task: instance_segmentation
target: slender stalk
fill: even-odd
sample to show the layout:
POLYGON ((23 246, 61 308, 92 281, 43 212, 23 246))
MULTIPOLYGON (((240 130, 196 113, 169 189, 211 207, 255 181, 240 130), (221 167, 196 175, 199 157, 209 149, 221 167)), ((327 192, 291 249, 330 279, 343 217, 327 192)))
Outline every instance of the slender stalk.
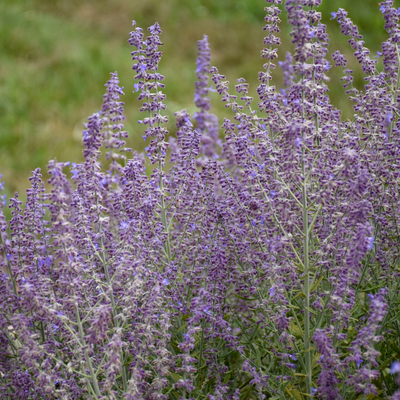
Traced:
POLYGON ((88 380, 89 387, 91 388, 93 384, 94 393, 95 391, 96 398, 101 396, 96 374, 95 373, 93 367, 92 362, 88 353, 85 340, 84 338, 84 334, 82 324, 80 318, 80 314, 79 309, 77 304, 75 304, 75 309, 78 325, 79 332, 81 341, 84 348, 84 353, 85 359, 89 369, 91 380, 91 382, 88 380))
POLYGON ((160 173, 159 184, 161 196, 161 218, 167 237, 166 241, 164 245, 165 255, 166 253, 167 262, 170 263, 172 257, 171 256, 170 238, 169 233, 169 228, 166 215, 166 211, 165 200, 163 183, 162 174, 162 163, 160 159, 159 158, 158 165, 159 171, 160 173))
MULTIPOLYGON (((304 236, 303 240, 304 260, 303 262, 304 266, 304 292, 305 296, 304 305, 304 341, 305 361, 307 378, 306 387, 307 394, 311 395, 312 367, 311 363, 310 340, 310 293, 309 270, 309 226, 307 206, 307 196, 306 181, 304 181, 303 188, 303 224, 304 236)), ((303 177, 305 174, 305 167, 304 158, 303 156, 302 167, 303 177)))
POLYGON ((202 364, 203 359, 204 341, 204 334, 205 324, 205 320, 203 317, 202 321, 201 330, 200 349, 199 360, 199 364, 198 371, 199 371, 197 379, 198 380, 198 384, 200 383, 200 379, 201 375, 200 375, 202 364))
MULTIPOLYGON (((303 242, 304 288, 305 299, 304 300, 304 344, 306 375, 307 375, 306 382, 306 392, 310 397, 312 394, 311 390, 312 384, 312 365, 310 345, 310 292, 309 249, 309 225, 308 214, 307 191, 307 183, 310 175, 306 176, 305 155, 305 147, 302 145, 302 175, 304 178, 302 186, 302 202, 303 224, 303 233, 304 231, 303 242)), ((304 75, 302 81, 302 119, 304 120, 304 75)), ((305 133, 302 133, 303 143, 305 133)))
POLYGON ((17 289, 15 280, 14 276, 12 272, 10 261, 8 260, 6 252, 7 252, 5 247, 2 235, 0 233, 0 240, 4 250, 3 251, 3 256, 6 261, 7 259, 7 266, 8 274, 12 282, 13 287, 13 291, 16 296, 17 294, 17 289))
MULTIPOLYGON (((114 327, 118 327, 119 325, 117 317, 116 303, 114 297, 111 279, 109 273, 105 255, 104 251, 104 247, 102 231, 102 226, 100 222, 99 206, 97 192, 96 194, 96 203, 98 215, 98 224, 99 228, 98 228, 100 235, 101 258, 106 278, 108 286, 109 286, 111 303, 112 305, 112 310, 114 327)), ((128 389, 126 369, 124 366, 124 352, 122 352, 120 358, 121 361, 122 377, 124 392, 126 393, 128 389)))

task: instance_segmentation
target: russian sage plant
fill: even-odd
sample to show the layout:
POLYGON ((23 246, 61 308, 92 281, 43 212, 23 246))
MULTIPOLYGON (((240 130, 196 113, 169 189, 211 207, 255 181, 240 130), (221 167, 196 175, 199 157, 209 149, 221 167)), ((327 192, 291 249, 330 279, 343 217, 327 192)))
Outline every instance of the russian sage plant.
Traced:
POLYGON ((363 90, 356 89, 345 56, 336 51, 332 55, 333 65, 343 68, 344 93, 354 102, 354 119, 345 121, 329 99, 328 37, 317 8, 323 0, 287 0, 285 5, 294 49, 279 64, 284 76, 284 86, 279 92, 271 82, 277 54, 281 0, 267 0, 264 48, 260 54, 266 63, 260 73, 255 106, 245 79, 239 78, 233 95, 225 78, 212 63, 207 36, 198 42, 195 101, 198 110, 192 117, 185 109, 175 113, 176 134, 168 136, 163 76, 159 73, 161 29, 157 23, 150 27, 147 36, 135 23, 129 39, 136 82, 133 87, 142 102, 144 138, 149 143, 144 156, 125 146, 122 92, 116 72, 107 83, 102 109, 90 117, 82 136, 84 163, 48 162, 51 190, 46 192, 39 168, 33 171, 24 207, 17 194, 10 201, 12 219, 7 222, 1 212, 0 349, 0 392, 3 399, 211 399, 399 399, 400 350, 399 301, 400 269, 400 197, 399 14, 391 0, 380 3, 388 38, 382 45, 383 71, 379 70, 357 29, 342 8, 333 14, 360 64, 366 80, 363 90), (211 111, 210 91, 215 90, 233 115, 221 123, 211 111), (98 161, 103 152, 106 166, 98 161))

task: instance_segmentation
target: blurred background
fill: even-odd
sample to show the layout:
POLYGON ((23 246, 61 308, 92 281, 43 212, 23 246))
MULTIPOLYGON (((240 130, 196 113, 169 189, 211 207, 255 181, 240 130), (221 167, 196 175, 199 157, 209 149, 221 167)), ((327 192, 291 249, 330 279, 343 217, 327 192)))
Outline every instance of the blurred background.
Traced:
MULTIPOLYGON (((195 110, 193 99, 196 65, 197 41, 207 33, 212 51, 212 62, 229 81, 232 94, 238 77, 244 77, 250 84, 250 93, 257 99, 256 92, 258 71, 262 70, 263 60, 260 59, 266 2, 262 0, 0 0, 0 172, 7 196, 12 197, 17 189, 23 199, 31 170, 41 167, 44 178, 48 160, 55 158, 59 161, 79 162, 83 160, 81 143, 82 125, 92 113, 101 108, 104 85, 112 72, 117 71, 126 95, 121 100, 125 102, 126 128, 130 134, 127 145, 141 152, 145 146, 142 139, 143 125, 136 124, 139 118, 137 93, 132 93, 134 81, 128 40, 132 19, 136 20, 139 26, 145 29, 156 21, 161 25, 164 56, 160 64, 160 71, 166 78, 167 112, 170 116, 170 131, 174 134, 173 113, 185 108, 192 114, 195 110)), ((381 42, 387 38, 378 2, 374 0, 324 0, 320 9, 331 40, 330 53, 340 49, 350 60, 349 67, 356 70, 355 87, 362 88, 363 77, 345 37, 341 36, 339 26, 329 15, 340 7, 345 8, 358 27, 373 58, 381 48, 381 42)), ((329 71, 332 103, 344 111, 344 118, 352 116, 352 109, 341 86, 342 69, 334 67, 329 71)), ((282 45, 279 51, 279 60, 283 60, 287 51, 291 49, 289 37, 290 28, 286 23, 286 12, 282 12, 282 45)), ((231 117, 231 113, 225 109, 217 94, 212 94, 212 105, 221 122, 224 116, 231 117)), ((278 67, 275 71, 275 85, 280 88, 283 81, 278 67)))

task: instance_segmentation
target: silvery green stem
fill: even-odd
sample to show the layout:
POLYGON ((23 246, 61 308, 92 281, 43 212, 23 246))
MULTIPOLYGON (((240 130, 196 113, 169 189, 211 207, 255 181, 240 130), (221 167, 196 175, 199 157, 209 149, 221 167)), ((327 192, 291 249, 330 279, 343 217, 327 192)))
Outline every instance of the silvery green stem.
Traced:
MULTIPOLYGON (((10 263, 5 253, 6 253, 6 249, 3 254, 4 259, 7 260, 7 267, 8 273, 13 285, 13 291, 15 295, 17 295, 17 291, 16 284, 12 271, 10 263)), ((0 233, 0 239, 1 243, 3 246, 4 248, 4 243, 2 235, 0 233)))
MULTIPOLYGON (((117 314, 116 305, 112 288, 112 284, 109 273, 107 263, 105 258, 103 238, 101 234, 100 239, 101 253, 101 258, 106 278, 110 291, 110 296, 112 308, 112 311, 114 327, 118 327, 117 314)), ((120 358, 121 360, 122 377, 124 392, 127 392, 128 388, 127 383, 126 369, 124 366, 124 356, 122 351, 120 358)), ((98 214, 99 225, 99 233, 102 233, 101 225, 100 220, 100 215, 98 214)), ((98 198, 96 193, 96 205, 99 214, 98 202, 98 198)))
MULTIPOLYGON (((307 394, 311 395, 312 378, 310 346, 310 314, 309 310, 310 304, 310 293, 309 270, 309 226, 307 206, 307 192, 306 187, 307 183, 306 179, 303 184, 303 223, 304 237, 303 241, 304 259, 303 263, 304 265, 304 277, 305 281, 304 286, 305 301, 304 308, 304 340, 305 362, 307 379, 306 382, 306 386, 307 394)), ((304 154, 304 147, 303 150, 303 155, 302 168, 303 176, 305 175, 304 154)))
POLYGON ((161 176, 162 170, 162 165, 161 160, 159 160, 158 165, 160 173, 159 184, 161 195, 161 218, 167 237, 166 243, 164 244, 164 248, 168 264, 171 260, 171 251, 169 233, 169 228, 167 220, 166 213, 165 200, 163 190, 164 190, 163 183, 162 174, 161 176))
POLYGON ((80 336, 82 344, 85 349, 84 348, 84 353, 85 359, 89 369, 91 380, 91 382, 87 382, 91 388, 91 383, 93 384, 94 390, 96 397, 97 398, 101 396, 101 395, 96 375, 94 371, 92 363, 89 355, 87 350, 86 343, 84 338, 84 334, 82 324, 80 319, 80 315, 77 303, 75 305, 75 309, 79 331, 80 336))
MULTIPOLYGON (((305 160, 305 147, 302 145, 302 174, 303 178, 302 193, 303 230, 304 234, 303 239, 303 251, 304 259, 303 263, 304 267, 304 292, 305 296, 304 303, 304 344, 306 375, 306 392, 310 397, 312 394, 311 388, 312 386, 312 367, 310 347, 310 292, 309 269, 309 223, 308 216, 307 193, 307 182, 310 175, 306 175, 305 160)), ((304 75, 302 81, 303 85, 302 86, 302 116, 304 121, 304 75)), ((303 134, 303 143, 304 141, 304 132, 303 134)))

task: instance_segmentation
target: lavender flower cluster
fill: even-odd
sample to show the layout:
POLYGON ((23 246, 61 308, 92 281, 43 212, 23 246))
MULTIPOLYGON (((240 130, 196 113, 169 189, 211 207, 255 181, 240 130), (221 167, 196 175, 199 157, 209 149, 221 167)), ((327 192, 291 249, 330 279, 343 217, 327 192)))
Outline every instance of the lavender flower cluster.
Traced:
POLYGON ((278 54, 281 0, 267 0, 264 47, 260 56, 266 61, 260 74, 256 107, 244 79, 239 78, 233 95, 224 76, 212 64, 207 36, 198 42, 197 77, 194 100, 198 110, 192 117, 185 109, 175 113, 176 135, 168 137, 163 75, 158 70, 162 54, 159 24, 150 27, 148 36, 133 22, 134 30, 130 34, 138 99, 142 102, 144 139, 149 141, 145 156, 125 147, 123 105, 117 72, 107 81, 102 109, 90 117, 83 133, 84 163, 48 162, 51 190, 46 192, 39 168, 33 171, 24 207, 17 194, 10 201, 12 218, 8 223, 0 213, 0 302, 0 397, 6 399, 188 399, 232 400, 257 399, 399 399, 400 320, 400 196, 400 97, 399 12, 390 0, 380 3, 388 38, 382 45, 383 70, 379 71, 357 28, 342 8, 331 14, 347 37, 365 76, 365 88, 356 90, 345 56, 337 51, 331 55, 336 67, 342 67, 345 92, 354 103, 354 118, 346 121, 330 102, 328 92, 328 36, 317 8, 322 0, 286 0, 286 8, 294 51, 278 64, 283 71, 285 87, 279 91, 271 84, 278 54), (214 89, 234 116, 221 124, 212 112, 209 93, 214 89), (105 150, 107 169, 98 159, 105 150))

